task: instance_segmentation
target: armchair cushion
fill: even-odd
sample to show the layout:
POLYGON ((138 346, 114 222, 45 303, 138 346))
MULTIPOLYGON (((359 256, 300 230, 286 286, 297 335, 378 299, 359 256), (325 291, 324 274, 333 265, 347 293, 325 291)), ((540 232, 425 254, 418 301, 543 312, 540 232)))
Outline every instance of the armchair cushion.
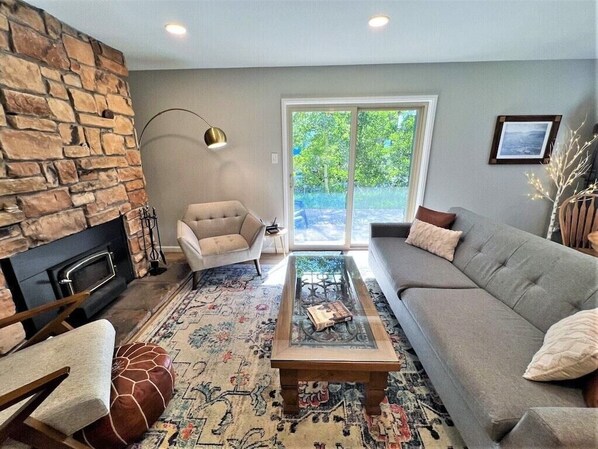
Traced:
POLYGON ((240 251, 247 250, 249 247, 248 243, 242 235, 238 234, 230 234, 226 235, 212 237, 199 240, 199 245, 201 249, 201 253, 205 256, 220 255, 240 251))
MULTIPOLYGON (((115 330, 107 320, 99 320, 55 337, 49 339, 0 359, 0 394, 9 392, 65 366, 71 367, 70 375, 31 416, 67 435, 71 435, 77 431, 108 413, 110 404, 110 389, 112 357, 115 337, 115 330)), ((10 417, 21 403, 0 412, 0 424, 10 417)))
POLYGON ((195 234, 198 240, 211 237, 228 234, 239 234, 243 223, 247 214, 247 209, 238 201, 224 201, 218 202, 195 204, 189 205, 182 221, 189 226, 195 234))

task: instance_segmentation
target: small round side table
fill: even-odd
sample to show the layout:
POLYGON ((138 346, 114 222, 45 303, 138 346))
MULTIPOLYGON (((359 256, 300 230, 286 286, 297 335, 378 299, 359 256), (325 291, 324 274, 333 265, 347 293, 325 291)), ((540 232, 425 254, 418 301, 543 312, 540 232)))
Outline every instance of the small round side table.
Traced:
POLYGON ((279 243, 282 250, 282 254, 286 256, 287 253, 285 244, 284 237, 288 232, 288 228, 279 228, 278 233, 272 234, 265 233, 265 237, 271 239, 274 243, 275 250, 277 255, 279 253, 278 248, 279 243))

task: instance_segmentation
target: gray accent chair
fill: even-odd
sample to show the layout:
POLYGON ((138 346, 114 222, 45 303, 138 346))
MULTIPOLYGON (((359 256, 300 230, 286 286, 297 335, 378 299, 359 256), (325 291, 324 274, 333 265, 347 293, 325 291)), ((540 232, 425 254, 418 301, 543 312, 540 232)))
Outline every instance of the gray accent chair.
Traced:
POLYGON ((194 204, 189 205, 183 218, 177 222, 177 240, 193 272, 193 289, 197 288, 201 271, 206 269, 253 260, 258 274, 262 276, 259 261, 266 226, 239 201, 228 201, 194 204))
POLYGON ((372 223, 369 250, 369 263, 384 294, 452 418, 469 448, 531 449, 536 448, 598 448, 598 409, 586 408, 579 382, 532 382, 521 377, 527 366, 542 344, 545 333, 552 324, 578 311, 598 307, 598 259, 506 225, 497 223, 461 208, 452 208, 457 217, 452 229, 463 232, 453 263, 405 243, 410 227, 409 223, 372 223))

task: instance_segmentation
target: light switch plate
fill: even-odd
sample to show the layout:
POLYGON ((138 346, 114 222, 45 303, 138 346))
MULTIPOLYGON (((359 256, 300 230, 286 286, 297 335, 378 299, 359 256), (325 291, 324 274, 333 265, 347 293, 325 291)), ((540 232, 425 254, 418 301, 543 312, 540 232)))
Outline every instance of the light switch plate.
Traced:
POLYGON ((278 164, 279 160, 278 155, 278 153, 271 153, 271 160, 272 164, 278 164))

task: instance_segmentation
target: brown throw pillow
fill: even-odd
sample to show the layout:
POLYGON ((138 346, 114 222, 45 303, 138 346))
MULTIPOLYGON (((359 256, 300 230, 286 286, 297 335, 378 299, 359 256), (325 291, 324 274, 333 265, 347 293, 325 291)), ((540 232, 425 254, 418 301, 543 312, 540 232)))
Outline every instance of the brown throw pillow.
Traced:
POLYGON ((429 223, 442 228, 450 229, 456 218, 456 214, 450 213, 441 212, 426 208, 422 206, 419 206, 415 218, 421 221, 429 223))
POLYGON ((583 395, 586 405, 593 408, 598 408, 598 370, 587 376, 587 377, 583 386, 583 395))

